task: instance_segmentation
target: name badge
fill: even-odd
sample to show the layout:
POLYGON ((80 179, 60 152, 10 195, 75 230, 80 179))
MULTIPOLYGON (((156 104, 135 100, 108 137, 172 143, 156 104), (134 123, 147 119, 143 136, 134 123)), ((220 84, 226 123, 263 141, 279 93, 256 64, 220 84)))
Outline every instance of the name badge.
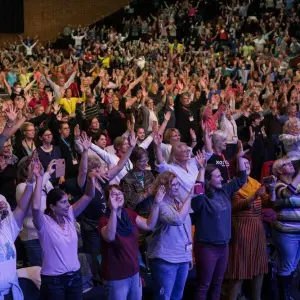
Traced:
POLYGON ((78 163, 77 159, 72 159, 72 161, 73 165, 77 165, 78 163))
POLYGON ((192 251, 193 247, 192 243, 187 243, 189 244, 186 244, 185 248, 186 252, 191 251, 192 251))
POLYGON ((190 116, 189 119, 190 122, 193 122, 194 120, 193 116, 190 116))

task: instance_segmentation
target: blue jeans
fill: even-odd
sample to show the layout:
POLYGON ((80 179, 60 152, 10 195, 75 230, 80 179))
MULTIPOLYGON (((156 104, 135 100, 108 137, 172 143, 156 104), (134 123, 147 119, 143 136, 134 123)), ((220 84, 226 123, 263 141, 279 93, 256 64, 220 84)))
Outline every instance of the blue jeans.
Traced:
POLYGON ((39 239, 35 239, 33 240, 23 241, 24 246, 26 251, 26 254, 28 261, 29 266, 42 266, 42 251, 39 239))
POLYGON ((285 276, 289 275, 296 270, 298 263, 300 259, 300 234, 288 234, 282 233, 276 230, 273 230, 273 239, 277 248, 279 261, 278 271, 278 275, 285 276))
POLYGON ((153 299, 158 300, 178 300, 182 299, 185 285, 188 274, 189 268, 189 262, 179 263, 171 263, 161 259, 151 259, 151 271, 153 279, 154 295, 153 299))
POLYGON ((82 300, 82 281, 81 277, 80 270, 72 273, 68 273, 56 276, 49 276, 41 275, 41 299, 46 300, 82 300))
POLYGON ((121 280, 117 280, 105 281, 104 284, 105 292, 106 296, 106 300, 141 300, 142 298, 142 286, 140 277, 139 273, 138 273, 133 276, 121 280))

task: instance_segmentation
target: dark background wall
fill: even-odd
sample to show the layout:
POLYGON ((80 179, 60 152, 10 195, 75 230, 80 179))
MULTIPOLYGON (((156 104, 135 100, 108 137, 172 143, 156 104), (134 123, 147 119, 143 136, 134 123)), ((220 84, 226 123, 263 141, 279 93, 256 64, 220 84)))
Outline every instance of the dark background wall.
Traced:
MULTIPOLYGON (((72 26, 85 25, 89 25, 95 22, 121 8, 127 5, 129 1, 127 0, 24 0, 24 34, 21 35, 33 37, 38 35, 40 40, 55 40, 58 34, 63 31, 63 29, 67 24, 71 24, 72 26)), ((16 34, 4 34, 0 33, 0 44, 6 41, 12 41, 16 40, 17 36, 16 34)), ((2 6, 0 9, 2 12, 2 6)))

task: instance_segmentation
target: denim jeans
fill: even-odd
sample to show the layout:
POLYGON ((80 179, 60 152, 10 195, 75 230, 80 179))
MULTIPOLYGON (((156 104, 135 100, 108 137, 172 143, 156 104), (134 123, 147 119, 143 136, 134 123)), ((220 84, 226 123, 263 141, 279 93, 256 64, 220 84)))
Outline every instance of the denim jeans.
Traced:
POLYGON ((278 231, 273 229, 273 240, 276 246, 278 252, 279 264, 277 271, 278 275, 285 276, 289 275, 296 270, 300 257, 300 234, 290 234, 282 233, 278 231))
POLYGON ((196 262, 196 272, 197 276, 196 281, 196 285, 195 300, 207 300, 205 299, 220 300, 221 287, 224 276, 227 267, 229 252, 228 244, 216 245, 196 242, 194 246, 194 250, 196 262))
POLYGON ((41 299, 46 300, 81 300, 83 291, 82 290, 82 281, 81 277, 80 270, 72 273, 68 273, 56 276, 49 276, 41 275, 41 299))
POLYGON ((106 296, 106 300, 141 300, 142 298, 142 286, 140 277, 139 273, 138 273, 133 276, 120 280, 105 281, 104 284, 105 292, 106 296))
POLYGON ((33 240, 23 241, 24 246, 26 251, 26 255, 28 260, 29 266, 42 266, 42 251, 39 239, 35 239, 33 240))
POLYGON ((182 299, 186 280, 188 275, 189 267, 189 262, 179 263, 170 263, 164 260, 160 259, 151 259, 151 271, 153 280, 154 294, 153 299, 158 300, 178 300, 182 299))

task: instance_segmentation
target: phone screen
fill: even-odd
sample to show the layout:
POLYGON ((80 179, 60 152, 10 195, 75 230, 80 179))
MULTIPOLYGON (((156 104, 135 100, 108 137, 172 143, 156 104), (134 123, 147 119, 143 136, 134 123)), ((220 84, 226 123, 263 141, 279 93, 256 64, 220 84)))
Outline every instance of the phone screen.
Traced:
POLYGON ((56 178, 58 178, 64 176, 65 176, 65 160, 63 159, 57 159, 56 162, 56 166, 55 170, 56 178))

